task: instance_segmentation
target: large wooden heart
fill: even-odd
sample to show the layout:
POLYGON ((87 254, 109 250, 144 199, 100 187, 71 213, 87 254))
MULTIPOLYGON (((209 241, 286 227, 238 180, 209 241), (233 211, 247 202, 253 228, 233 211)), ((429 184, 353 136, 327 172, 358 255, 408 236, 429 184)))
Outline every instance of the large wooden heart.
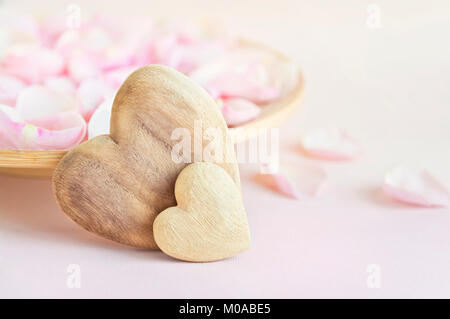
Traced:
MULTIPOLYGON (((110 135, 99 136, 72 149, 59 163, 53 176, 53 186, 56 199, 64 213, 75 222, 87 230, 103 237, 123 244, 145 248, 157 248, 153 235, 153 222, 158 213, 169 207, 176 205, 174 193, 174 185, 179 172, 190 163, 173 161, 171 149, 180 142, 171 138, 173 131, 178 128, 186 128, 194 140, 194 127, 196 127, 196 139, 201 138, 199 145, 202 149, 209 145, 209 141, 198 136, 198 123, 201 123, 200 133, 204 133, 209 128, 217 128, 226 136, 227 128, 222 116, 214 101, 205 90, 182 74, 167 67, 154 65, 141 68, 133 73, 123 84, 116 95, 112 111, 110 135)), ((228 172, 239 188, 239 174, 232 143, 225 142, 220 157, 214 161, 228 172)), ((194 155, 194 141, 191 150, 192 162, 198 161, 198 152, 194 155)))

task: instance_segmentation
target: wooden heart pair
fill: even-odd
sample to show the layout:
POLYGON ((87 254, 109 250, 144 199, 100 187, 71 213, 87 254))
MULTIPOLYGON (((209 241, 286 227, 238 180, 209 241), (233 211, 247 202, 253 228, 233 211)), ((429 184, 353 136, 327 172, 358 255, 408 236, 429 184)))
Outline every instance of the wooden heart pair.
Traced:
MULTIPOLYGON (((227 127, 213 99, 199 86, 177 71, 161 66, 148 66, 135 71, 123 84, 117 93, 112 111, 110 135, 96 137, 74 148, 61 160, 53 176, 54 194, 61 208, 69 218, 87 230, 103 237, 123 244, 144 248, 159 248, 170 256, 187 261, 214 261, 229 257, 248 248, 250 244, 248 225, 242 202, 238 168, 235 159, 231 162, 227 159, 234 158, 234 146, 226 142, 221 157, 215 164, 202 162, 191 164, 172 160, 172 148, 177 142, 170 137, 176 128, 185 128, 193 135, 195 121, 202 121, 202 130, 209 128, 218 128, 226 135, 227 127)), ((201 144, 205 148, 209 142, 202 139, 201 144)))

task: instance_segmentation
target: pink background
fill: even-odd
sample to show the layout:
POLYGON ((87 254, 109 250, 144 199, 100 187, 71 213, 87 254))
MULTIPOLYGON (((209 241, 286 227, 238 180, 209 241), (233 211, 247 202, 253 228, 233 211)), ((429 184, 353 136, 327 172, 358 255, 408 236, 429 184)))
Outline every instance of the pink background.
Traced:
MULTIPOLYGON (((247 298, 355 297, 359 298, 400 297, 450 297, 450 209, 428 209, 406 206, 390 200, 379 190, 385 171, 399 163, 428 168, 448 186, 450 181, 450 47, 448 43, 448 31, 450 27, 450 6, 447 1, 286 1, 229 1, 191 0, 187 6, 184 1, 127 1, 113 4, 108 1, 77 1, 83 14, 98 11, 127 14, 146 13, 153 17, 184 18, 194 16, 218 18, 234 32, 272 45, 293 58, 303 69, 308 84, 301 110, 281 128, 282 155, 302 159, 296 148, 302 132, 311 128, 333 125, 345 128, 362 142, 365 156, 353 163, 319 163, 328 171, 329 179, 321 198, 297 201, 285 198, 253 182, 252 177, 257 167, 241 165, 243 194, 252 234, 252 249, 225 261, 207 264, 195 264, 176 261, 157 251, 143 251, 117 245, 91 235, 70 222, 59 210, 53 198, 50 181, 22 179, 0 176, 0 297, 64 297, 247 298), (81 289, 71 289, 66 286, 68 264, 78 264, 81 268, 81 289), (377 3, 381 10, 381 29, 367 27, 367 5, 377 3), (366 269, 372 263, 381 268, 381 288, 368 288, 366 269)), ((4 5, 32 12, 64 14, 68 1, 4 1, 4 5)))

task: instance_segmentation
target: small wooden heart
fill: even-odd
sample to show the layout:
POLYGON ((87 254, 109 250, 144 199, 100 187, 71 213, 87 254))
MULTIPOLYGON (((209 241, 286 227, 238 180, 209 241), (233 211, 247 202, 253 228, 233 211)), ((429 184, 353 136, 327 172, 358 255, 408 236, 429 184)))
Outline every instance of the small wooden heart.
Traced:
POLYGON ((178 206, 169 208, 160 213, 156 218, 153 226, 155 239, 161 250, 168 255, 181 260, 196 262, 207 262, 220 260, 231 256, 250 248, 250 235, 245 211, 243 205, 240 191, 227 172, 222 168, 212 163, 195 163, 185 167, 176 180, 175 189, 175 195, 178 206))
MULTIPOLYGON (((147 248, 157 248, 153 235, 153 222, 157 214, 163 210, 176 204, 173 190, 178 174, 191 162, 177 162, 173 160, 172 151, 179 141, 171 139, 174 130, 181 128, 188 132, 195 138, 195 122, 200 121, 202 125, 201 138, 208 128, 219 129, 225 137, 228 131, 223 118, 215 102, 204 89, 182 74, 167 67, 154 65, 141 68, 133 73, 122 85, 116 96, 112 111, 110 135, 98 136, 74 148, 59 163, 53 177, 54 194, 61 209, 74 221, 87 230, 113 241, 133 246, 147 248)), ((239 186, 239 174, 235 158, 233 145, 230 141, 224 145, 221 158, 217 159, 218 164, 225 169, 234 181, 239 186)), ((200 151, 209 145, 209 141, 200 139, 200 151)), ((196 161, 195 150, 192 149, 191 160, 196 161)))

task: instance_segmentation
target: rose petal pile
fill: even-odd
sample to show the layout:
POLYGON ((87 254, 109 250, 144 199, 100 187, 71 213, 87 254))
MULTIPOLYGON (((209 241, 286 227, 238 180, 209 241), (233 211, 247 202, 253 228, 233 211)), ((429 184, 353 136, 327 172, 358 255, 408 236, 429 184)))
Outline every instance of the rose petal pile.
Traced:
POLYGON ((239 42, 222 34, 205 34, 207 29, 188 24, 154 24, 148 19, 127 19, 97 15, 87 21, 83 20, 79 28, 74 28, 67 24, 64 17, 49 18, 38 20, 34 17, 2 14, 0 18, 0 149, 69 149, 87 138, 109 133, 109 119, 113 99, 117 90, 130 73, 141 66, 151 64, 163 64, 174 68, 186 74, 203 86, 216 99, 229 126, 236 126, 250 121, 259 116, 263 104, 279 99, 294 87, 296 81, 296 69, 293 65, 266 51, 242 46, 239 42))

